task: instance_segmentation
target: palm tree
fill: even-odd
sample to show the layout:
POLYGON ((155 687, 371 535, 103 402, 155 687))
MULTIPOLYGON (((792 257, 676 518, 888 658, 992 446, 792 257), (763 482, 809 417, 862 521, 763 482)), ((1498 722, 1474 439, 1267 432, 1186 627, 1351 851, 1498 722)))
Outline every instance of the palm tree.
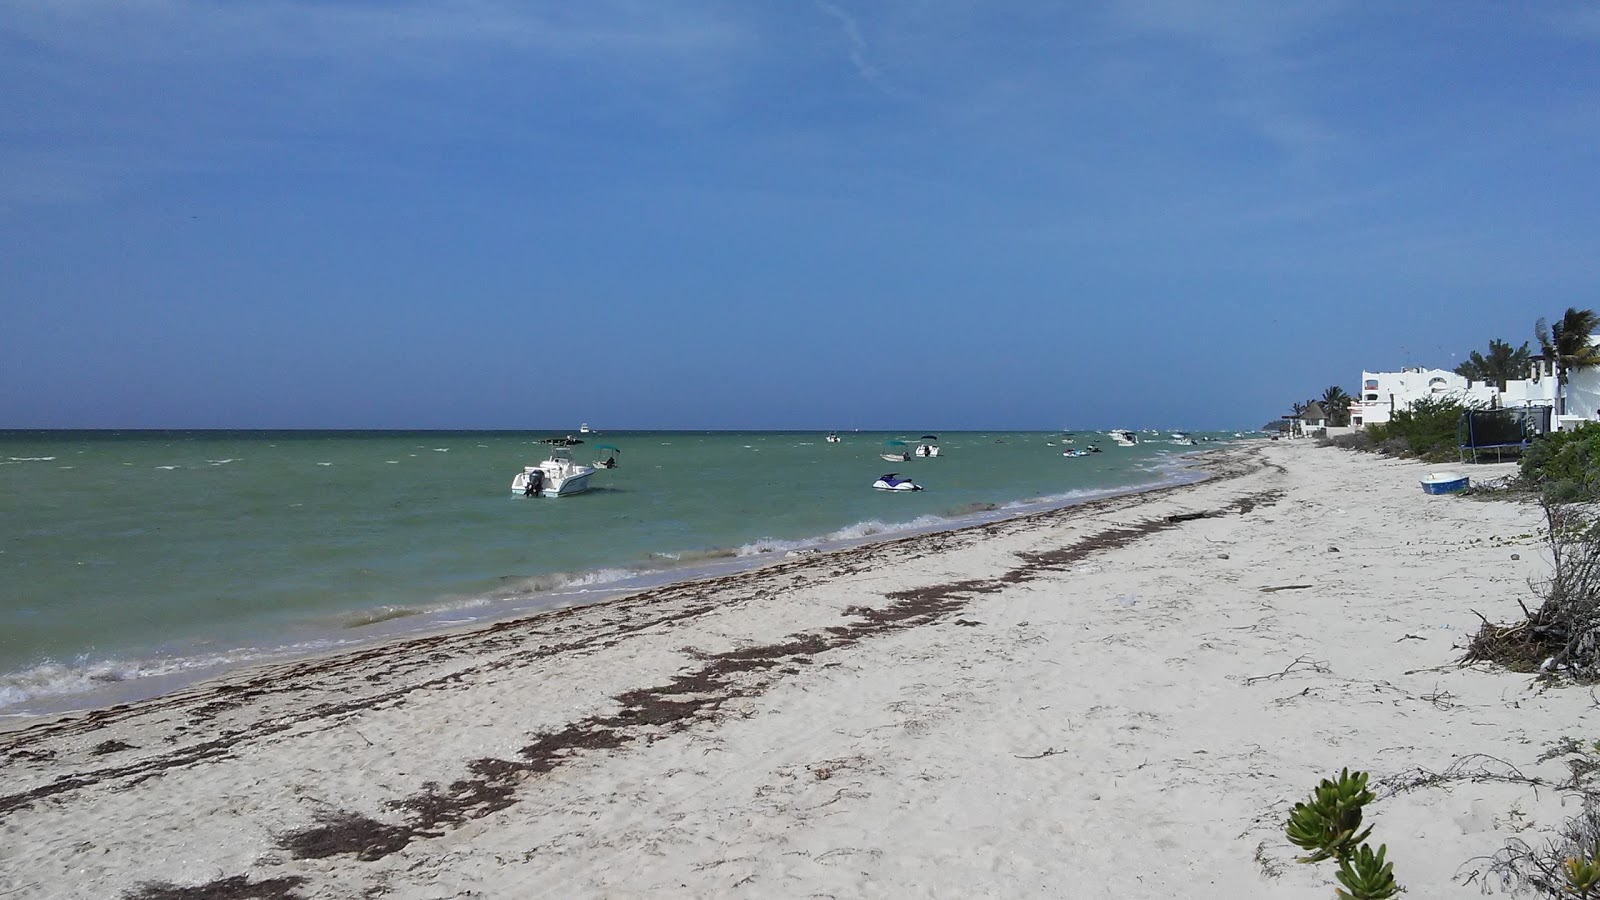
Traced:
POLYGON ((1320 401, 1329 418, 1329 424, 1338 427, 1348 424, 1349 416, 1349 404, 1352 398, 1340 387, 1335 385, 1328 388, 1324 391, 1320 401))
POLYGON ((1579 310, 1569 307, 1560 321, 1548 326, 1543 318, 1536 322, 1536 336, 1547 366, 1553 364, 1558 381, 1559 414, 1565 414, 1565 389, 1570 371, 1600 365, 1600 350, 1591 345, 1591 334, 1600 324, 1600 317, 1591 309, 1579 310))
POLYGON ((1530 360, 1529 346, 1526 341, 1514 351, 1507 342, 1492 338, 1489 344, 1489 353, 1485 355, 1473 350, 1468 359, 1455 368, 1455 373, 1471 380, 1495 384, 1504 392, 1509 380, 1519 380, 1527 376, 1530 360))

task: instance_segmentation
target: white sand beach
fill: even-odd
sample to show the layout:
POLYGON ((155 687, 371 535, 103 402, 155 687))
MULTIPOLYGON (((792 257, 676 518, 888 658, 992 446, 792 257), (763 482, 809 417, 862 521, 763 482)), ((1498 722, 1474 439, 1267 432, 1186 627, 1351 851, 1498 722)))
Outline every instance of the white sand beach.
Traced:
MULTIPOLYGON (((1281 827, 1290 806, 1343 766, 1372 772, 1379 796, 1367 815, 1411 897, 1477 896, 1465 879, 1511 836, 1536 844, 1577 807, 1554 789, 1466 778, 1395 792, 1419 773, 1474 766, 1561 781, 1566 758, 1540 759, 1558 738, 1600 739, 1586 688, 1543 688, 1527 676, 1454 664, 1479 619, 1515 619, 1529 579, 1546 571, 1534 506, 1421 493, 1424 466, 1294 443, 1259 444, 1211 456, 1211 481, 1011 521, 796 559, 720 580, 671 586, 613 602, 240 675, 175 695, 0 733, 0 898, 219 897, 1046 897, 1331 898, 1333 866, 1298 865, 1281 827)), ((1478 466, 1474 477, 1507 473, 1511 466, 1478 466)))

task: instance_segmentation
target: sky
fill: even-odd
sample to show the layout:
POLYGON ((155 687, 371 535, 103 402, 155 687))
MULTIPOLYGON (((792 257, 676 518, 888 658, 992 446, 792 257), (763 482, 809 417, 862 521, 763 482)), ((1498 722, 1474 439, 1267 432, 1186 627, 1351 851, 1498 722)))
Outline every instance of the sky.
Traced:
POLYGON ((0 0, 0 428, 385 428, 986 429, 1255 427, 1335 384, 1354 394, 1361 371, 1455 365, 1493 339, 1532 340, 1536 320, 1600 303, 1600 2, 1145 0, 583 0, 0 0))

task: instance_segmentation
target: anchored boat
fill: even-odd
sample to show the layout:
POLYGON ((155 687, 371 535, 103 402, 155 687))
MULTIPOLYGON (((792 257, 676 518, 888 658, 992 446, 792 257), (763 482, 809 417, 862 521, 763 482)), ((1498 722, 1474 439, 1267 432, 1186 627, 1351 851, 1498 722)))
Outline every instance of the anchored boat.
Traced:
POLYGON ((550 456, 535 466, 525 466, 523 471, 514 477, 511 487, 513 494, 535 497, 550 497, 569 496, 589 490, 589 480, 596 470, 592 467, 575 463, 572 459, 571 447, 584 443, 581 439, 567 437, 545 439, 540 442, 550 445, 550 456))

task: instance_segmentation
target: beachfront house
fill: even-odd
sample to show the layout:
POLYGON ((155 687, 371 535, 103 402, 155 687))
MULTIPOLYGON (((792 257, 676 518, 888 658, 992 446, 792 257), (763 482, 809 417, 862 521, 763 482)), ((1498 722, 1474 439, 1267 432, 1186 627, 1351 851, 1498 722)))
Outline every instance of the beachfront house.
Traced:
POLYGON ((1361 428, 1367 425, 1387 423, 1394 412, 1409 409, 1412 404, 1425 397, 1453 398, 1469 405, 1493 406, 1500 405, 1498 386, 1480 382, 1474 382, 1447 370, 1413 367, 1394 372, 1361 372, 1361 393, 1351 406, 1351 427, 1361 428))

